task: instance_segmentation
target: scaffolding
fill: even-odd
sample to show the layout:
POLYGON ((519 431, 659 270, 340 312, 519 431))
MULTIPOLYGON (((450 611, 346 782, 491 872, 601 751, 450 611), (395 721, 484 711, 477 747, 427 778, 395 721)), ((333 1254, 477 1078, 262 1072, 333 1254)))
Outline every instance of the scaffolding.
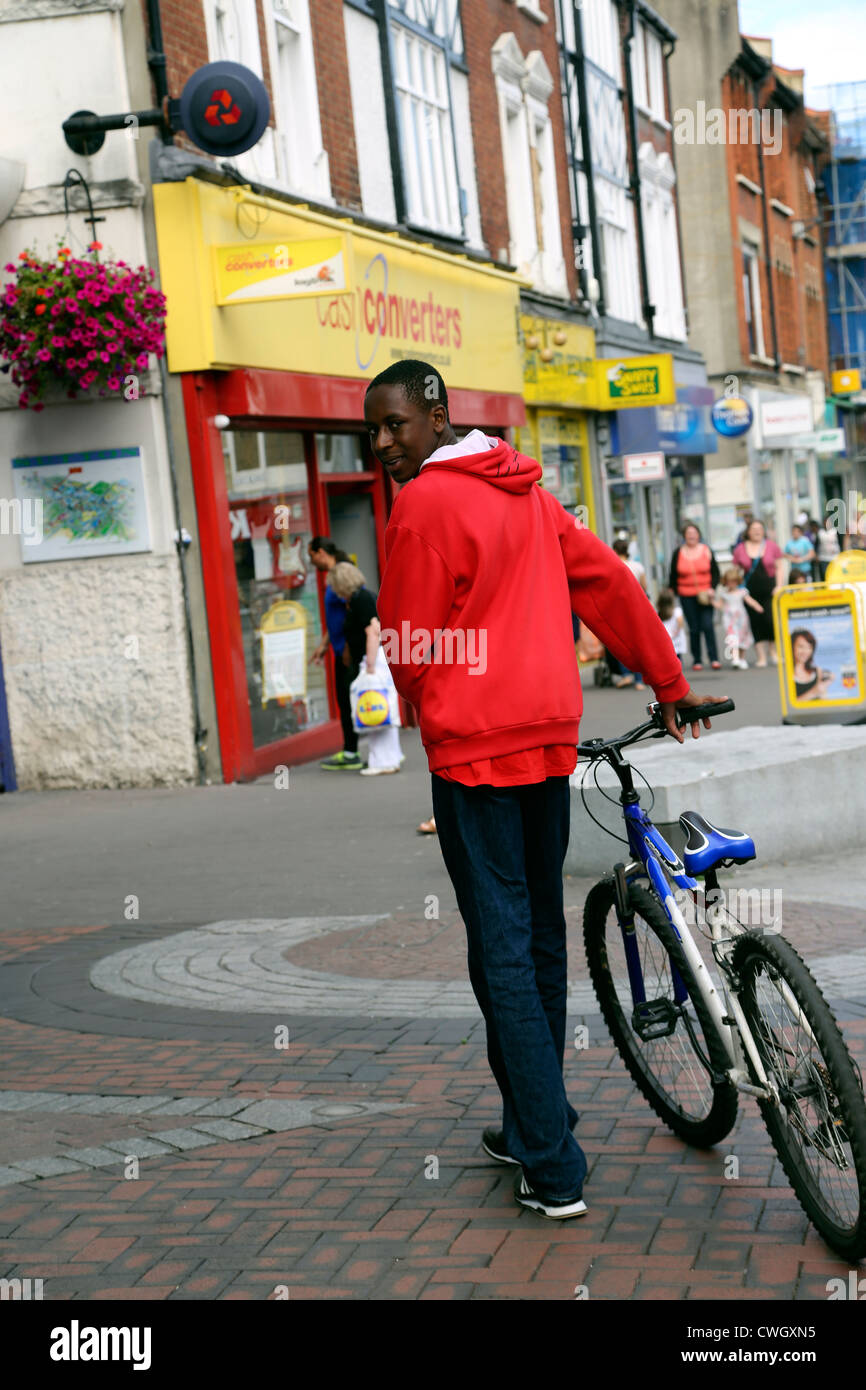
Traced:
POLYGON ((862 381, 866 382, 866 81, 830 84, 821 89, 820 106, 829 112, 830 158, 823 170, 827 302, 831 366, 835 369, 859 369, 862 381))

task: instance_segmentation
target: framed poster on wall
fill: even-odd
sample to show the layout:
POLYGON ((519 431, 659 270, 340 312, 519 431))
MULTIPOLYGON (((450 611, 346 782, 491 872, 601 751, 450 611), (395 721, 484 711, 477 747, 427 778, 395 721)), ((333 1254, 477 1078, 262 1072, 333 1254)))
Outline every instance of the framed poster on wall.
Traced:
POLYGON ((22 542, 22 560, 27 563, 150 551, 151 545, 141 449, 137 446, 12 459, 15 494, 23 512, 33 521, 26 544, 22 542))

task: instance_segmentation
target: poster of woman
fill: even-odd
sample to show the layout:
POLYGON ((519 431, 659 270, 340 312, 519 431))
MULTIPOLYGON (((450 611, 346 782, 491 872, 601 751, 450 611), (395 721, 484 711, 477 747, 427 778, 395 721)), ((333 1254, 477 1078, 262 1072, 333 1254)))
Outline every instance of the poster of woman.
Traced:
POLYGON ((848 602, 806 607, 789 608, 787 612, 788 665, 791 703, 800 707, 821 704, 859 703, 863 698, 862 680, 857 641, 854 610, 848 602))

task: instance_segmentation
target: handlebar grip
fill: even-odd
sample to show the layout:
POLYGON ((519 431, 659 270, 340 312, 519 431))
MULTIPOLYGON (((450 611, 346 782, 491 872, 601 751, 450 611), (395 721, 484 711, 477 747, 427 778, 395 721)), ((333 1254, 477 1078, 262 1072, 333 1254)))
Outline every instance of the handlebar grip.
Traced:
POLYGON ((719 703, 710 703, 703 705, 690 707, 687 711, 677 710, 677 726, 681 729, 705 718, 714 718, 719 715, 733 711, 735 707, 734 701, 729 698, 719 703))

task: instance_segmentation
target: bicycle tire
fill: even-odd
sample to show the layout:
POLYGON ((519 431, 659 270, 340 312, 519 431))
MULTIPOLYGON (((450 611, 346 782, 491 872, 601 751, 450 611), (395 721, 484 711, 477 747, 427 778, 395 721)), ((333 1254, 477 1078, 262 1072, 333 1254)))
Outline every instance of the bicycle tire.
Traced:
MULTIPOLYGON (((738 1112, 738 1092, 729 1080, 715 1080, 706 1066, 707 1060, 716 1078, 722 1076, 730 1066, 729 1058, 694 980, 693 972, 660 902, 651 891, 631 884, 630 903, 636 914, 636 929, 642 922, 656 940, 655 955, 673 961, 688 992, 691 1007, 690 1024, 699 1026, 706 1058, 700 1058, 682 1014, 674 1029, 685 1048, 683 1066, 691 1055, 691 1080, 685 1076, 685 1092, 695 1085, 694 1059, 697 1054, 703 1099, 699 1103, 700 1114, 690 1114, 682 1102, 658 1076, 644 1053, 645 1043, 640 1040, 623 1008, 632 1001, 624 965, 617 970, 622 998, 618 994, 608 948, 608 927, 616 933, 617 959, 625 960, 621 929, 615 911, 614 879, 607 878, 594 885, 587 898, 584 911, 584 939, 588 968, 601 1011, 619 1054, 634 1082, 657 1115, 681 1138, 696 1147, 712 1147, 731 1132, 738 1112)), ((663 987, 672 996, 672 980, 663 987)), ((652 978, 645 983, 652 989, 652 978)))
MULTIPOLYGON (((767 1074, 772 1074, 783 1089, 783 1104, 758 1099, 759 1107, 774 1147, 793 1190, 811 1222, 833 1250, 852 1261, 866 1256, 866 1107, 860 1078, 835 1018, 808 967, 790 943, 780 937, 747 933, 737 942, 731 960, 740 981, 739 999, 767 1074), (769 1021, 761 1007, 759 972, 773 985, 772 971, 783 979, 808 1024, 819 1053, 823 1077, 813 1056, 802 1056, 792 1074, 785 1059, 798 1052, 799 1025, 792 1043, 780 1044, 779 1034, 767 1035, 780 1018, 769 1021), (846 1199, 847 1215, 833 1209, 811 1167, 812 1162, 832 1180, 834 1173, 847 1175, 845 1182, 835 1178, 846 1199), (792 1094, 795 1083, 802 1087, 799 1095, 792 1094)), ((816 1051, 806 1039, 810 1054, 816 1051)), ((789 1014, 791 1006, 781 1000, 789 1014)))

